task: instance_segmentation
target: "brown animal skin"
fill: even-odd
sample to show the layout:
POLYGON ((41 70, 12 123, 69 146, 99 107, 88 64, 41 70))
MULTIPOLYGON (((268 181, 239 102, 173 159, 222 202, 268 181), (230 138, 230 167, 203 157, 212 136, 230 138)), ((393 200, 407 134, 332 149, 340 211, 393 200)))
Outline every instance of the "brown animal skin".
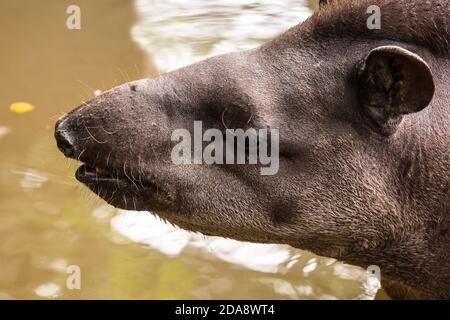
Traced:
POLYGON ((381 268, 384 288, 394 298, 450 299, 449 129, 450 97, 450 3, 446 0, 337 0, 327 4, 306 21, 256 49, 214 57, 153 79, 145 79, 124 84, 104 93, 65 115, 57 122, 55 134, 59 148, 67 156, 87 163, 76 172, 77 178, 113 206, 131 210, 149 210, 166 220, 188 230, 253 242, 286 244, 363 267, 375 264, 381 268), (170 138, 174 129, 185 128, 193 131, 193 120, 202 120, 204 128, 280 128, 280 169, 275 176, 261 176, 258 165, 174 165, 169 157, 174 143, 170 138), (368 30, 366 23, 368 6, 374 4, 381 8, 381 30, 368 30), (101 168, 93 175, 94 167, 101 168))

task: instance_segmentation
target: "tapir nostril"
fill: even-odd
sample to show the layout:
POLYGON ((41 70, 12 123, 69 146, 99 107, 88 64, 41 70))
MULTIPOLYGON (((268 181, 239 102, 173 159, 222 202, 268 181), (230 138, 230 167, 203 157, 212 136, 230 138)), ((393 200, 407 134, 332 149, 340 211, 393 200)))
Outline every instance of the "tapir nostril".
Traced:
POLYGON ((70 138, 67 133, 66 131, 61 130, 57 130, 55 133, 55 137, 57 141, 57 145, 58 147, 64 155, 68 157, 72 156, 74 152, 74 148, 72 143, 70 142, 70 138))
POLYGON ((64 128, 64 122, 62 121, 58 121, 55 128, 55 138, 57 142, 57 145, 61 152, 67 157, 72 157, 74 154, 74 148, 70 134, 64 128))

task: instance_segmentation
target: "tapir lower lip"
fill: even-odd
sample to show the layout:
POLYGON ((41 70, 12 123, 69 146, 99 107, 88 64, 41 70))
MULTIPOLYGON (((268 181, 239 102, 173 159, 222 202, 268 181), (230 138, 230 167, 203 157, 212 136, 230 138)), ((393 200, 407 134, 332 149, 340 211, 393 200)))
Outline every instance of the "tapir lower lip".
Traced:
POLYGON ((76 179, 83 183, 88 184, 107 182, 115 182, 119 183, 118 182, 126 179, 122 179, 118 176, 116 177, 111 173, 109 173, 106 169, 102 169, 105 174, 96 174, 91 172, 94 170, 98 171, 99 169, 95 167, 92 167, 86 164, 82 164, 77 170, 75 174, 76 179))
POLYGON ((75 174, 76 179, 87 186, 94 187, 111 188, 115 189, 119 188, 131 191, 157 190, 158 188, 153 182, 142 180, 135 180, 125 174, 119 170, 107 169, 92 166, 88 164, 82 164, 77 170, 75 174), (96 172, 100 172, 102 174, 96 174, 96 172))

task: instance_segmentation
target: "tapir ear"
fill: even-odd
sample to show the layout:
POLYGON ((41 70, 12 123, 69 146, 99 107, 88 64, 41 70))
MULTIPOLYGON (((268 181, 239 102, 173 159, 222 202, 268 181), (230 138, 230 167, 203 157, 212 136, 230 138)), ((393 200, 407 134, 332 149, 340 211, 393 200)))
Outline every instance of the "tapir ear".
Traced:
POLYGON ((382 46, 371 51, 357 66, 357 81, 359 102, 368 115, 369 115, 383 134, 388 135, 392 134, 401 120, 402 116, 420 111, 429 105, 433 97, 435 88, 432 74, 430 69, 426 62, 416 54, 397 46, 382 46))

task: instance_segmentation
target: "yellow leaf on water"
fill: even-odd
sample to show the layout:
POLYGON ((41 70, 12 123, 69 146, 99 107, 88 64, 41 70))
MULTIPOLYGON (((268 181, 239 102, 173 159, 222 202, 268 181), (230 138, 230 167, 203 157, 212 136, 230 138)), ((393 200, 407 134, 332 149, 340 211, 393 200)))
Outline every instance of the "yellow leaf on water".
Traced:
POLYGON ((16 102, 10 105, 10 111, 16 113, 24 113, 32 111, 35 107, 32 105, 28 103, 24 102, 16 102))

